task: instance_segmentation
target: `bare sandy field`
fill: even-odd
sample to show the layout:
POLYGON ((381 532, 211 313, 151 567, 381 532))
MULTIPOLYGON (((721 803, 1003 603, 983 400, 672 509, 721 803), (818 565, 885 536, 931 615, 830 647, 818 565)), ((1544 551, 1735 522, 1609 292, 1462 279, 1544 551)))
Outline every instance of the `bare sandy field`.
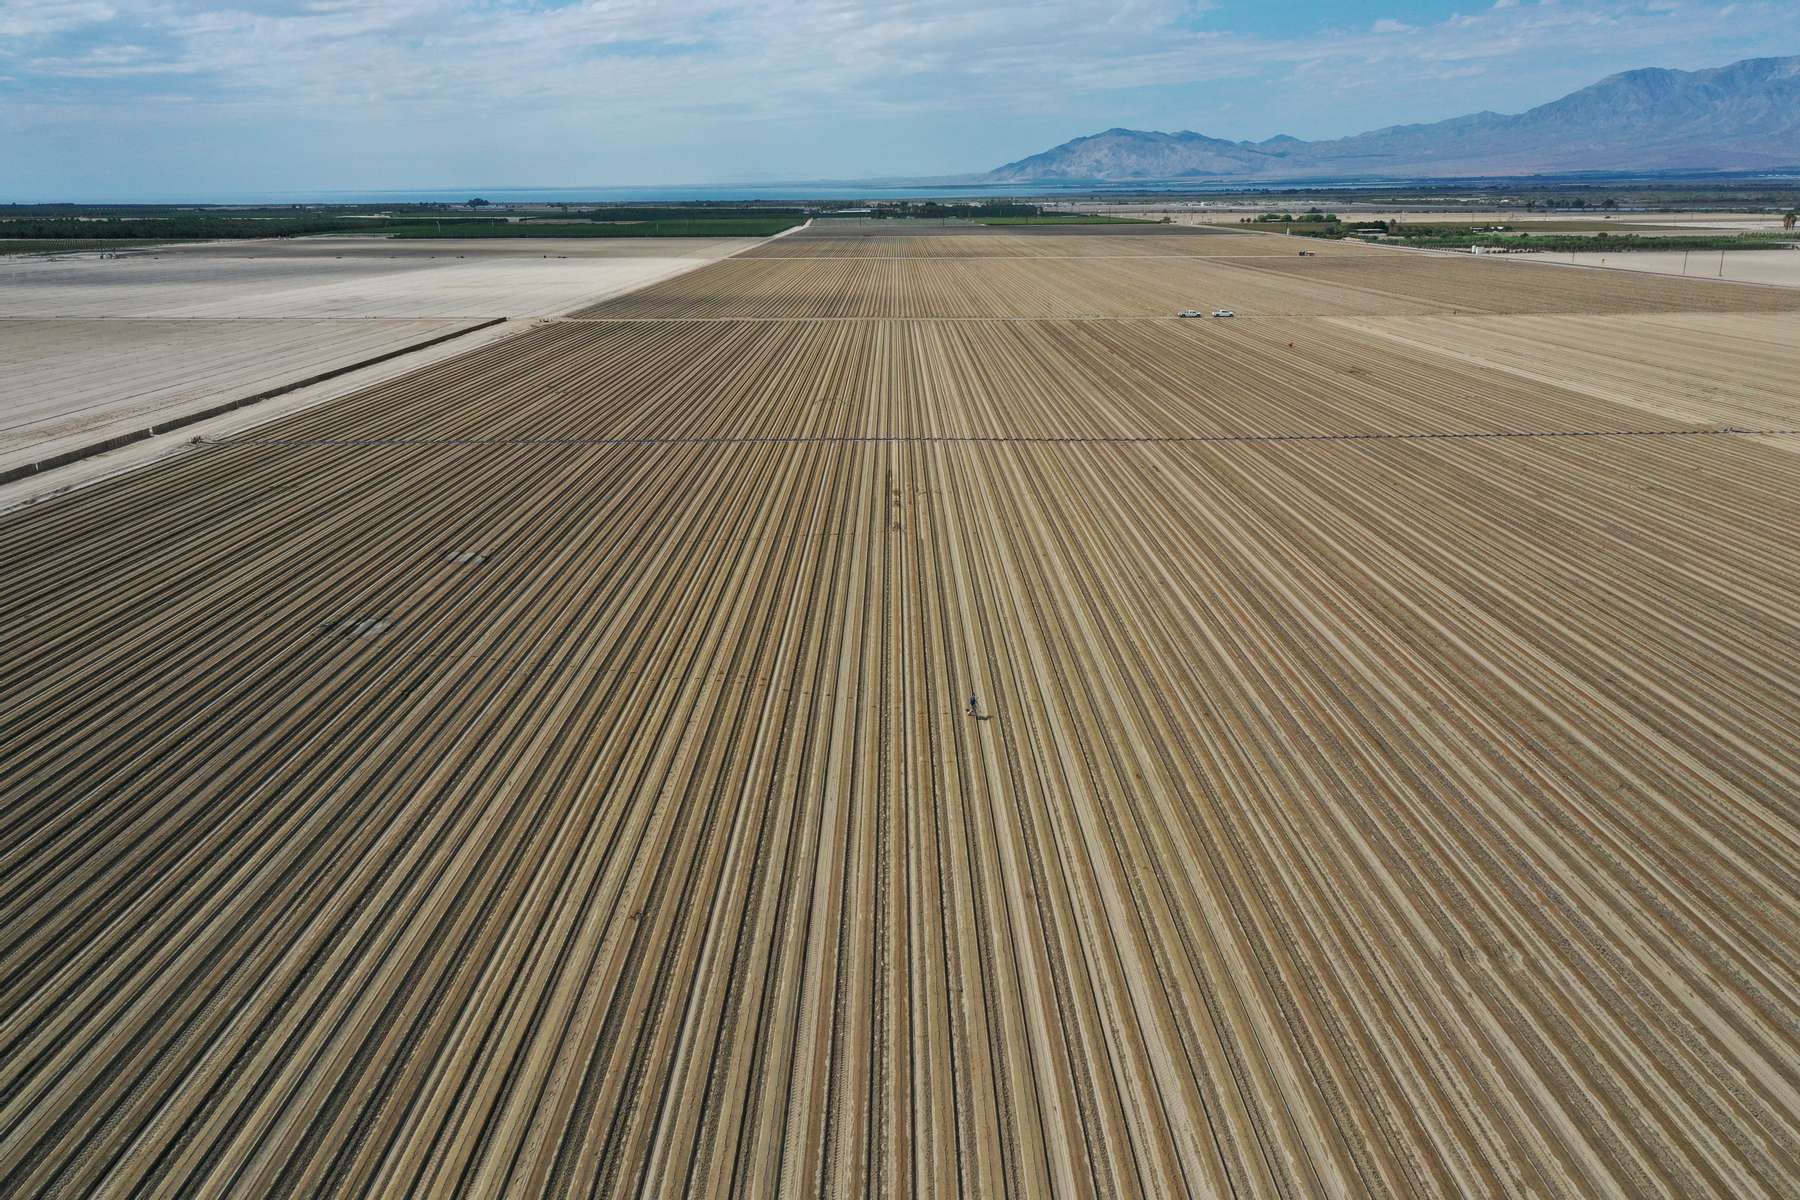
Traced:
MULTIPOLYGON (((207 244, 128 252, 114 259, 88 255, 0 264, 0 474, 98 444, 112 437, 420 347, 488 320, 554 314, 697 266, 750 244, 739 240, 516 241, 500 249, 461 242, 395 242, 367 237, 207 244)), ((357 374, 341 386, 351 391, 369 376, 357 374)))
POLYGON ((1545 262, 1705 279, 1718 279, 1800 289, 1800 249, 1773 250, 1693 251, 1634 251, 1623 253, 1541 253, 1530 256, 1545 262))
POLYGON ((0 319, 0 471, 100 440, 113 430, 133 429, 208 409, 218 404, 414 346, 472 326, 472 322, 447 320, 237 320, 233 321, 53 320, 0 319))
POLYGON ((269 249, 242 244, 170 248, 107 259, 84 255, 0 265, 0 317, 175 318, 519 318, 557 313, 604 294, 638 286, 745 247, 746 241, 636 239, 608 254, 569 253, 568 241, 518 242, 509 254, 462 249, 462 243, 408 243, 403 250, 388 240, 338 238, 312 245, 296 243, 269 249))
MULTIPOLYGON (((1704 421, 1619 400, 1639 368, 1571 354, 1559 382, 1509 368, 1505 349, 1577 297, 1700 309, 1606 319, 1640 339, 1661 321, 1709 379, 1771 380, 1786 367, 1785 313, 1718 312, 1787 293, 1413 257, 1384 286, 1524 307, 1541 280, 1537 315, 1187 322, 1053 319, 1038 289, 1102 285, 1120 306, 1168 287, 1164 261, 917 261, 729 260, 647 290, 662 318, 564 320, 0 519, 0 1195, 996 1196, 1787 1197, 1800 1192, 1800 686, 1800 457, 1704 421), (876 311, 942 287, 986 317, 832 315, 834 285, 876 311)), ((1362 301, 1366 278, 1200 265, 1314 291, 1321 312, 1362 301)))
POLYGON ((1534 255, 1521 257, 1444 255, 1396 250, 1377 257, 1342 257, 1240 264, 1247 270, 1309 280, 1349 296, 1367 297, 1371 306, 1403 300, 1435 312, 1539 313, 1767 312, 1800 310, 1800 295, 1766 286, 1719 286, 1703 281, 1550 269, 1534 255))
POLYGON ((1730 424, 1745 428, 1800 427, 1800 314, 1670 314, 1628 317, 1604 316, 1425 317, 1388 320, 1346 319, 1342 323, 1421 348, 1603 398, 1679 421, 1730 424))
POLYGON ((191 257, 242 259, 292 258, 323 259, 355 254, 378 259, 433 258, 455 260, 492 259, 693 259, 707 261, 762 243, 762 239, 685 238, 554 238, 498 239, 463 238, 399 239, 333 234, 307 238, 217 242, 184 246, 183 253, 191 257))

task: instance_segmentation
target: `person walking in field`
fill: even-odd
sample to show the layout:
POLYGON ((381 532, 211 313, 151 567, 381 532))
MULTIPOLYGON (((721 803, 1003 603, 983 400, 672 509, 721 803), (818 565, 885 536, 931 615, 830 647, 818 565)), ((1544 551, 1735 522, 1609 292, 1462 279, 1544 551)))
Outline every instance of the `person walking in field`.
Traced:
POLYGON ((972 689, 969 696, 966 710, 966 714, 972 717, 978 716, 978 700, 975 691, 972 689))

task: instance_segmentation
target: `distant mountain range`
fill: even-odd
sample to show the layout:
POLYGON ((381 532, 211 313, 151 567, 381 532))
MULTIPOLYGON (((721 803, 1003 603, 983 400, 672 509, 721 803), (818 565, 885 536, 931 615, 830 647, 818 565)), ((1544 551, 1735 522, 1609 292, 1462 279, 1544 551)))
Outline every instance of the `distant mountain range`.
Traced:
POLYGON ((1562 98, 1516 115, 1481 112, 1434 123, 1393 126, 1345 138, 1310 142, 1284 135, 1257 142, 1223 140, 1191 132, 1167 133, 1114 128, 1002 166, 984 177, 993 182, 1062 182, 1249 178, 1479 176, 1574 173, 1590 171, 1751 170, 1800 166, 1800 56, 1743 60, 1728 66, 1691 72, 1653 68, 1618 73, 1562 98))

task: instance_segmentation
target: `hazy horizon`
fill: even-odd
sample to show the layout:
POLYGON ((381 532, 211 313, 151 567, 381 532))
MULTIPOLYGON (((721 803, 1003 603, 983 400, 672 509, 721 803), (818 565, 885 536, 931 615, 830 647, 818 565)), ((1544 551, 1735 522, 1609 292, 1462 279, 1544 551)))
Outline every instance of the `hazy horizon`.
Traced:
POLYGON ((127 0, 10 0, 0 6, 0 200, 181 198, 436 191, 506 185, 519 190, 700 189, 971 175, 1108 126, 1191 131, 1227 138, 1332 137, 1486 109, 1517 113, 1618 71, 1653 65, 1692 69, 1792 51, 1791 9, 1782 4, 1504 0, 1469 11, 1437 0, 1337 5, 1326 17, 1300 4, 1132 2, 1095 21, 1091 7, 1071 4, 823 3, 698 4, 324 0, 244 0, 236 4, 127 0))

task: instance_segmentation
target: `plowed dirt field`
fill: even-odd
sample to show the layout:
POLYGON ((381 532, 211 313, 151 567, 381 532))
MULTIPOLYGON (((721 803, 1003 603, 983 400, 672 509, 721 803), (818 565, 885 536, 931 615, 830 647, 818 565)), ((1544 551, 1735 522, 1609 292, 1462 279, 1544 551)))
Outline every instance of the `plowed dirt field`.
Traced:
MULTIPOLYGON (((226 440, 0 518, 0 1195, 529 1196, 1790 1197, 1800 1190, 1800 461, 1777 445, 1787 292, 1385 253, 1252 267, 1199 255, 1023 255, 1019 245, 1087 242, 990 231, 839 262, 807 232, 226 440), (1193 284, 1260 321, 1155 320, 1193 284), (1611 314, 1559 350, 1560 312, 1611 314), (1695 409, 1674 375, 1745 399, 1695 409), (1609 360, 1666 329, 1687 351, 1609 360), (1540 331, 1556 369, 1520 364, 1540 331), (1709 357, 1701 330, 1728 332, 1731 358, 1709 357)), ((1182 232, 1169 245, 1260 236, 1182 232)))

